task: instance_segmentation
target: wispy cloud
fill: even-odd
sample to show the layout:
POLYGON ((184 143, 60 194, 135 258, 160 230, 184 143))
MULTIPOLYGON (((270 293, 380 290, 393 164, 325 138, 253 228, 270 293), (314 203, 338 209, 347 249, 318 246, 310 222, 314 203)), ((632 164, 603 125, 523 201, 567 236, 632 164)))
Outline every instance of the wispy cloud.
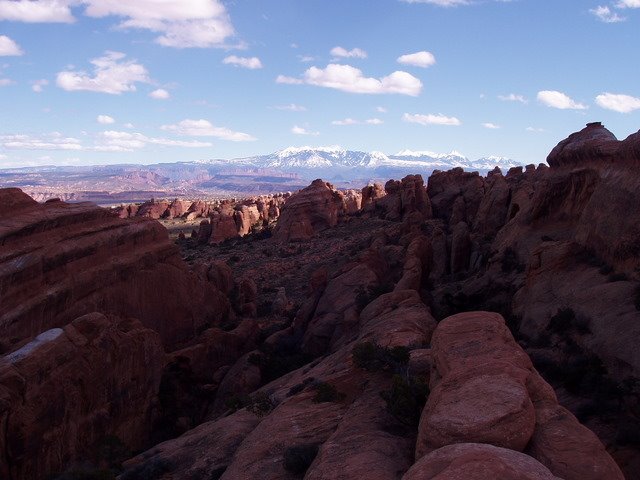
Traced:
POLYGON ((296 125, 292 127, 291 132, 292 133, 296 135, 301 135, 318 136, 320 132, 316 131, 311 131, 307 128, 296 125))
POLYGON ((351 93, 366 94, 400 94, 412 96, 416 96, 420 94, 423 85, 420 80, 407 72, 397 71, 379 79, 364 76, 361 70, 349 65, 335 64, 330 64, 325 68, 312 67, 305 71, 302 78, 298 78, 279 75, 276 79, 276 83, 289 84, 306 84, 339 90, 351 93))
POLYGON ((640 98, 635 97, 623 94, 603 93, 595 97, 596 104, 603 108, 621 113, 628 113, 640 109, 640 98))
POLYGON ((436 125, 453 126, 457 126, 461 125, 461 121, 455 117, 450 117, 440 114, 413 114, 405 113, 402 118, 405 122, 413 123, 417 123, 423 125, 436 125))
POLYGON ((71 0, 42 0, 38 1, 24 0, 0 0, 0 20, 18 21, 29 23, 73 23, 75 20, 70 8, 71 0))
POLYGON ((536 95, 539 102, 549 107, 565 110, 565 109, 582 110, 588 109, 588 106, 575 101, 564 93, 557 91, 541 91, 536 95))
POLYGON ((149 93, 149 97, 159 100, 165 100, 170 98, 170 94, 167 90, 160 88, 149 93))
POLYGON ((234 131, 228 128, 215 126, 207 120, 203 119, 196 120, 190 119, 185 119, 177 124, 163 125, 160 128, 165 131, 169 131, 179 135, 188 136, 192 136, 213 137, 236 142, 255 141, 256 138, 246 133, 234 131))
POLYGON ((339 46, 337 46, 330 50, 331 55, 336 58, 357 58, 362 59, 367 58, 367 52, 359 48, 355 48, 348 50, 339 46))
POLYGON ((627 17, 620 16, 615 12, 611 10, 608 6, 596 6, 598 7, 589 10, 589 12, 595 16, 600 20, 605 23, 617 23, 625 21, 627 17))
POLYGON ((37 93, 41 93, 44 89, 44 87, 48 85, 49 81, 46 79, 40 79, 32 82, 32 90, 37 93))
POLYGON ((104 125, 108 124, 112 124, 115 123, 115 119, 112 117, 108 115, 98 115, 96 119, 97 122, 104 125))
POLYGON ((364 120, 365 121, 356 120, 352 118, 346 118, 342 120, 336 120, 331 122, 332 125, 341 126, 360 125, 364 124, 365 125, 380 125, 384 123, 383 120, 376 118, 372 118, 364 120))
POLYGON ((420 51, 415 53, 403 55, 397 58, 397 62, 401 64, 426 68, 435 64, 436 62, 435 56, 431 52, 425 51, 420 51))
POLYGON ((258 57, 239 57, 235 55, 231 55, 224 58, 223 63, 232 65, 248 69, 260 69, 264 67, 258 57))
POLYGON ((507 95, 498 95, 498 99, 504 101, 519 102, 524 104, 528 103, 528 100, 522 95, 511 93, 507 95))
POLYGON ((490 122, 480 124, 487 129, 498 129, 502 128, 500 126, 490 122))
POLYGON ((300 105, 292 103, 291 104, 285 105, 278 105, 274 107, 277 110, 287 111, 298 112, 302 112, 307 111, 307 108, 301 105, 300 105))
POLYGON ((56 83, 58 87, 68 91, 90 91, 118 95, 122 93, 136 91, 136 83, 151 83, 146 68, 134 60, 125 60, 126 54, 118 52, 107 51, 104 56, 91 60, 90 63, 95 67, 92 74, 82 71, 62 71, 57 74, 56 83))
POLYGON ((3 35, 0 35, 0 56, 20 56, 24 54, 24 53, 20 46, 13 40, 7 36, 3 35))

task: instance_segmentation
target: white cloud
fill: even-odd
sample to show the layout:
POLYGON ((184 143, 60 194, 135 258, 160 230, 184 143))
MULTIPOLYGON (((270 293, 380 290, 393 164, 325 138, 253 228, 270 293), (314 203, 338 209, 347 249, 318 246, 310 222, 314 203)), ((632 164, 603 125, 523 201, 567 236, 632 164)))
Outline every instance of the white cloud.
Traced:
MULTIPOLYGON (((527 99, 522 95, 511 93, 507 95, 498 95, 498 99, 504 101, 519 102, 524 104, 528 103, 527 99)), ((482 94, 480 98, 483 98, 482 94)))
POLYGON ((640 0, 621 0, 617 2, 616 7, 619 8, 640 8, 640 0))
POLYGON ((32 90, 37 93, 41 93, 43 91, 43 87, 48 85, 49 81, 45 79, 40 79, 32 82, 32 90))
POLYGON ((283 84, 303 84, 304 82, 303 80, 292 77, 282 75, 278 75, 276 79, 276 83, 283 84))
POLYGON ((0 56, 20 56, 24 54, 23 50, 20 47, 16 42, 7 36, 3 35, 0 35, 0 56))
POLYGON ((263 66, 259 58, 255 57, 249 57, 251 58, 243 57, 239 57, 235 55, 231 55, 224 58, 223 63, 226 64, 230 64, 239 67, 250 69, 261 69, 263 66))
POLYGON ((546 131, 542 128, 528 126, 525 130, 529 132, 540 133, 546 131))
POLYGON ((468 5, 470 2, 467 0, 402 0, 403 2, 408 3, 419 3, 437 5, 435 6, 450 7, 464 5, 468 5))
POLYGON ((0 0, 0 20, 18 21, 30 23, 71 23, 75 21, 70 9, 71 0, 40 0, 36 1, 26 0, 0 0))
POLYGON ((330 64, 325 68, 312 67, 305 71, 302 79, 279 75, 275 82, 287 84, 300 84, 305 83, 311 85, 335 89, 351 93, 368 94, 401 94, 413 96, 419 95, 423 86, 420 80, 407 72, 397 71, 380 79, 365 77, 359 69, 348 65, 330 64))
POLYGON ((621 113, 628 113, 640 109, 640 98, 635 97, 623 94, 615 94, 607 92, 596 96, 596 104, 605 109, 612 110, 621 113))
POLYGON ((160 88, 153 91, 149 93, 149 97, 160 100, 165 100, 170 98, 170 95, 168 91, 160 88))
POLYGON ((278 110, 290 111, 295 112, 302 112, 307 111, 307 108, 301 105, 296 105, 298 104, 290 103, 292 104, 284 105, 279 105, 272 108, 274 108, 278 110))
POLYGON ((84 145, 78 138, 66 137, 59 132, 55 132, 38 136, 26 135, 10 135, 0 136, 0 145, 7 149, 18 150, 39 150, 52 151, 56 150, 71 151, 116 152, 129 152, 141 149, 149 145, 156 145, 177 147, 194 148, 211 147, 212 143, 193 141, 179 141, 170 139, 149 137, 137 132, 103 131, 98 134, 94 145, 84 145))
POLYGON ((80 140, 72 137, 66 137, 57 132, 55 132, 39 136, 26 135, 22 134, 0 136, 0 145, 7 149, 24 150, 71 150, 78 151, 83 149, 80 140))
POLYGON ((344 47, 337 46, 331 49, 330 53, 333 57, 340 58, 358 58, 362 59, 367 58, 367 53, 363 50, 359 48, 354 48, 350 50, 346 50, 344 47))
POLYGON ((97 116, 96 121, 101 124, 105 125, 107 124, 111 124, 115 123, 115 119, 112 117, 108 115, 102 115, 102 114, 97 116))
POLYGON ((595 16, 600 20, 605 23, 615 23, 622 22, 626 20, 626 18, 621 16, 614 12, 607 6, 598 6, 595 8, 588 11, 595 16))
POLYGON ((431 53, 427 51, 420 51, 415 53, 403 55, 397 58, 397 62, 401 64, 414 66, 426 68, 435 64, 436 62, 435 56, 431 53))
POLYGON ((15 82, 13 80, 6 78, 0 78, 0 87, 3 87, 13 85, 15 82))
POLYGON ((560 109, 565 109, 584 110, 588 108, 586 105, 576 102, 564 93, 557 91, 540 91, 537 95, 538 101, 549 107, 560 109))
POLYGON ((251 141, 257 140, 256 138, 248 134, 231 130, 225 127, 216 127, 207 120, 201 119, 198 120, 186 119, 177 124, 169 125, 164 125, 160 127, 162 130, 169 131, 179 135, 188 136, 196 136, 213 137, 236 142, 251 141))
POLYGON ((136 128, 135 127, 132 123, 128 122, 128 123, 123 124, 124 127, 130 129, 136 128))
POLYGON ((406 122, 413 123, 417 123, 423 125, 436 125, 457 126, 461 125, 461 121, 455 117, 448 117, 444 115, 440 114, 430 114, 426 115, 420 114, 411 114, 405 113, 402 118, 406 122))
POLYGON ((377 108, 376 106, 376 111, 380 113, 387 113, 388 110, 385 107, 379 106, 377 108))
POLYGON ((318 136, 320 132, 314 131, 310 131, 305 128, 296 125, 292 127, 291 132, 292 133, 298 135, 303 135, 318 136))
POLYGON ((336 120, 331 122, 332 125, 344 126, 353 125, 359 124, 360 122, 351 118, 345 118, 347 119, 340 120, 336 120))
POLYGON ((111 0, 82 0, 87 5, 85 14, 92 17, 100 18, 110 16, 116 16, 125 18, 118 26, 123 29, 134 28, 145 29, 161 34, 154 40, 160 45, 179 48, 196 47, 204 48, 211 47, 227 47, 225 42, 236 34, 224 5, 220 0, 137 0, 133 1, 111 0))
POLYGON ((381 119, 375 118, 365 119, 367 120, 363 121, 356 120, 352 118, 347 118, 342 120, 336 120, 331 122, 332 125, 340 126, 361 125, 359 124, 374 125, 380 125, 384 123, 381 119))
POLYGON ((146 68, 134 60, 124 60, 126 54, 118 52, 107 51, 104 56, 91 60, 90 63, 94 65, 93 76, 83 71, 62 71, 57 74, 56 84, 61 88, 68 91, 78 91, 82 90, 112 94, 136 91, 136 83, 150 83, 146 68))
POLYGON ((161 138, 149 137, 137 132, 111 131, 105 131, 100 133, 99 138, 99 143, 90 149, 97 151, 110 152, 122 152, 138 150, 143 148, 149 144, 174 147, 197 148, 211 147, 213 145, 209 142, 191 141, 184 141, 161 138))
POLYGON ((498 129, 502 128, 500 126, 490 122, 480 124, 487 129, 498 129))
POLYGON ((308 55, 298 55, 297 57, 301 62, 306 63, 311 62, 315 60, 315 57, 308 55))

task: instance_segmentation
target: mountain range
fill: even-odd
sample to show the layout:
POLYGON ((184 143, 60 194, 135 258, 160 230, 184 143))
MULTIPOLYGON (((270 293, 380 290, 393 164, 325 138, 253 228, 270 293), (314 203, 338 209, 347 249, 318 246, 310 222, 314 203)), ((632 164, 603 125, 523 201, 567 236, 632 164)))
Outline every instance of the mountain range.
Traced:
POLYGON ((147 165, 134 164, 79 166, 46 166, 0 169, 0 187, 18 187, 40 201, 55 197, 69 201, 90 200, 102 204, 143 201, 151 197, 178 197, 205 198, 292 191, 302 188, 315 178, 322 178, 344 188, 359 188, 371 182, 418 173, 426 178, 435 170, 448 170, 456 167, 485 173, 497 166, 504 170, 520 165, 516 160, 494 156, 471 160, 456 151, 446 154, 423 151, 403 150, 393 155, 377 152, 352 151, 337 146, 321 147, 305 147, 288 147, 272 154, 232 159, 213 159, 189 162, 162 163, 147 165))

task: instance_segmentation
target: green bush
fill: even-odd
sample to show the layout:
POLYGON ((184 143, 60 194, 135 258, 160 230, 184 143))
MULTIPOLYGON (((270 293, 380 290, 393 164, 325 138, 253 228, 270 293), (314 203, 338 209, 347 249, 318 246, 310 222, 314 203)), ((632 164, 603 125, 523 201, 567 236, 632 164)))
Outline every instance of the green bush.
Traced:
POLYGON ((396 374, 392 379, 391 390, 381 392, 381 397, 385 400, 387 411, 403 424, 411 426, 417 426, 419 422, 422 411, 429 393, 429 388, 424 379, 416 376, 404 376, 396 374))
POLYGON ((337 390, 335 386, 329 383, 325 382, 320 382, 315 385, 316 394, 312 400, 315 403, 336 402, 344 399, 345 395, 337 390))
POLYGON ((372 342, 366 342, 355 345, 352 351, 354 364, 358 367, 371 372, 382 371, 391 371, 395 373, 400 373, 407 365, 409 361, 410 353, 408 348, 402 346, 390 347, 383 347, 376 343, 372 342))
POLYGON ((268 394, 264 392, 258 392, 252 397, 249 405, 246 406, 247 410, 259 417, 262 417, 267 415, 272 411, 275 406, 268 394))

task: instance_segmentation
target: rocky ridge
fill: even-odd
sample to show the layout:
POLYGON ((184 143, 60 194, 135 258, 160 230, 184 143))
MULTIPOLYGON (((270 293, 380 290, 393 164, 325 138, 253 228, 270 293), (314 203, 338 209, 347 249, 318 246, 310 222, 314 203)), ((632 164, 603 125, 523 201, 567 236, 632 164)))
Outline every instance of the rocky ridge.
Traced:
MULTIPOLYGON (((9 479, 40 478, 67 468, 69 476, 87 466, 122 480, 141 478, 381 478, 621 479, 634 477, 640 470, 633 427, 638 421, 638 319, 637 234, 632 205, 637 203, 636 135, 620 143, 602 125, 590 125, 553 149, 546 166, 494 170, 485 177, 458 169, 432 174, 426 187, 420 175, 366 187, 360 192, 341 192, 319 179, 280 205, 277 227, 255 216, 251 202, 219 205, 195 237, 177 240, 189 267, 178 258, 176 248, 150 219, 121 219, 92 205, 37 204, 15 190, 5 192, 0 212, 5 278, 0 291, 25 301, 27 292, 48 292, 55 274, 67 293, 63 311, 40 324, 18 316, 17 305, 1 312, 0 318, 15 330, 0 359, 0 422, 5 425, 0 472, 9 479), (158 289, 165 261, 177 269, 172 284, 189 281, 202 296, 202 321, 177 340, 147 315, 154 310, 138 281, 127 283, 147 267, 145 281, 158 289), (99 284, 100 273, 138 248, 149 263, 119 272, 119 278, 139 303, 130 315, 108 302, 119 283, 99 284), (65 273, 86 271, 91 289, 66 286, 65 273), (126 452, 107 458, 97 446, 115 436, 126 452), (60 240, 47 249, 38 236, 55 238, 62 225, 68 225, 69 245, 60 240), (132 245, 118 236, 133 227, 146 232, 132 245), (34 277, 23 267, 35 256, 37 271, 53 273, 34 277), (85 383, 93 374, 105 379, 105 389, 85 383), (86 237, 103 248, 74 249, 86 237), (263 222, 261 235, 250 235, 252 219, 263 222), (103 239, 99 224, 117 233, 103 239), (55 441, 32 443, 38 435, 55 441), (40 425, 33 418, 52 418, 40 425)), ((170 203, 162 208, 183 216, 192 207, 170 203)))

